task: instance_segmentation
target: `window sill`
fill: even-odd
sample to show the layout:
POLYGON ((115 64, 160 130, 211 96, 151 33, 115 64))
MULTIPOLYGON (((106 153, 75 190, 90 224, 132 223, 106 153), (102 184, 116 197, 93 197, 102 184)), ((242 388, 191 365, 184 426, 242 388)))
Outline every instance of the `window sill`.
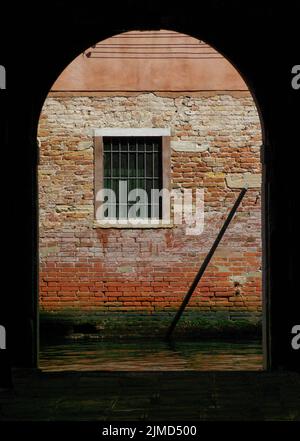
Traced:
POLYGON ((112 228, 117 229, 158 229, 171 228, 175 226, 172 222, 164 222, 160 221, 156 223, 152 223, 149 221, 141 221, 137 223, 134 223, 126 221, 127 222, 116 221, 116 223, 107 222, 103 221, 98 221, 94 220, 93 224, 93 228, 95 229, 99 228, 112 229, 112 228))

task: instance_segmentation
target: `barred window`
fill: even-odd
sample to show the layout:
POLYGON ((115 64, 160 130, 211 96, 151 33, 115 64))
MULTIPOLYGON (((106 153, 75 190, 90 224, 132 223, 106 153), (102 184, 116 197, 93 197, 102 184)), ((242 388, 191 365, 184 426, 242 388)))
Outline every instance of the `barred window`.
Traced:
POLYGON ((169 189, 170 183, 170 142, 169 129, 95 129, 94 143, 95 149, 95 217, 98 222, 114 219, 121 220, 140 219, 155 219, 161 222, 169 211, 169 207, 163 195, 162 189, 169 189))
POLYGON ((128 218, 129 213, 134 213, 135 217, 146 218, 151 217, 161 219, 162 214, 161 199, 155 199, 153 189, 160 191, 162 188, 162 141, 161 137, 103 137, 103 143, 104 165, 104 188, 112 189, 116 196, 116 217, 120 219, 123 218, 128 218), (132 193, 133 197, 128 199, 130 192, 136 189, 146 190, 147 200, 140 200, 141 197, 132 193), (135 204, 134 199, 139 201, 139 208, 135 211, 129 209, 135 204), (125 194, 121 197, 122 187, 125 194))

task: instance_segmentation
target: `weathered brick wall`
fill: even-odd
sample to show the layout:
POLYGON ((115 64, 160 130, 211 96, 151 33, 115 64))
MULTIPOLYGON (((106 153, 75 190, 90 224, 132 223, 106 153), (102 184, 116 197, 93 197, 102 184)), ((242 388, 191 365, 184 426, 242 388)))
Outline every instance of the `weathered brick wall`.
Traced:
POLYGON ((250 187, 238 212, 228 230, 190 303, 190 307, 205 312, 226 311, 232 314, 247 313, 257 315, 261 309, 261 269, 260 168, 259 149, 261 142, 261 131, 258 115, 250 94, 245 92, 219 94, 195 93, 187 95, 143 93, 124 96, 49 96, 45 103, 39 124, 40 152, 39 181, 40 225, 40 308, 45 311, 70 310, 79 311, 88 310, 114 312, 128 311, 157 312, 176 308, 181 301, 245 181, 249 183, 250 187), (203 234, 194 236, 186 235, 184 226, 161 229, 103 229, 94 227, 93 163, 94 159, 91 129, 99 127, 170 127, 172 131, 171 178, 173 188, 205 188, 205 225, 203 234))

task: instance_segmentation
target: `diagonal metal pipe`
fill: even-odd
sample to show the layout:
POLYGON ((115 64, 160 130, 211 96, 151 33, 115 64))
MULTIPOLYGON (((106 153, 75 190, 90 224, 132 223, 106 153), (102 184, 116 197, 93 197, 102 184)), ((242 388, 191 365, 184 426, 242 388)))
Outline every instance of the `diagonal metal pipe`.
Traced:
POLYGON ((223 236, 227 228, 247 191, 248 187, 244 187, 241 191, 235 203, 225 221, 209 252, 207 255, 193 281, 186 295, 171 324, 166 334, 166 338, 167 340, 171 339, 172 334, 186 307, 197 286, 205 271, 211 259, 223 236))

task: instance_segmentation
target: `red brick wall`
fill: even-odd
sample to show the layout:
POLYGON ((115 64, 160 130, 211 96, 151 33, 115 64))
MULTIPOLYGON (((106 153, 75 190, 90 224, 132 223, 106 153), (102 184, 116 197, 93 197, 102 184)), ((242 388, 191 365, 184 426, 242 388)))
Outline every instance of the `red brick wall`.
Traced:
POLYGON ((40 151, 39 182, 40 200, 40 304, 43 311, 65 310, 130 311, 154 311, 177 307, 180 303, 219 230, 225 217, 239 193, 243 180, 250 182, 250 187, 236 216, 230 226, 189 305, 203 311, 244 311, 257 313, 261 308, 261 266, 260 171, 259 148, 262 139, 258 115, 251 96, 246 92, 237 94, 229 93, 221 95, 195 93, 165 96, 150 93, 122 96, 49 96, 45 103, 39 125, 40 151), (97 127, 170 127, 172 132, 171 177, 173 188, 204 188, 205 200, 205 220, 204 231, 201 235, 191 236, 185 234, 185 226, 161 229, 109 229, 95 228, 94 221, 93 183, 94 157, 90 129, 97 127), (200 146, 198 151, 192 151, 195 143, 200 146))

